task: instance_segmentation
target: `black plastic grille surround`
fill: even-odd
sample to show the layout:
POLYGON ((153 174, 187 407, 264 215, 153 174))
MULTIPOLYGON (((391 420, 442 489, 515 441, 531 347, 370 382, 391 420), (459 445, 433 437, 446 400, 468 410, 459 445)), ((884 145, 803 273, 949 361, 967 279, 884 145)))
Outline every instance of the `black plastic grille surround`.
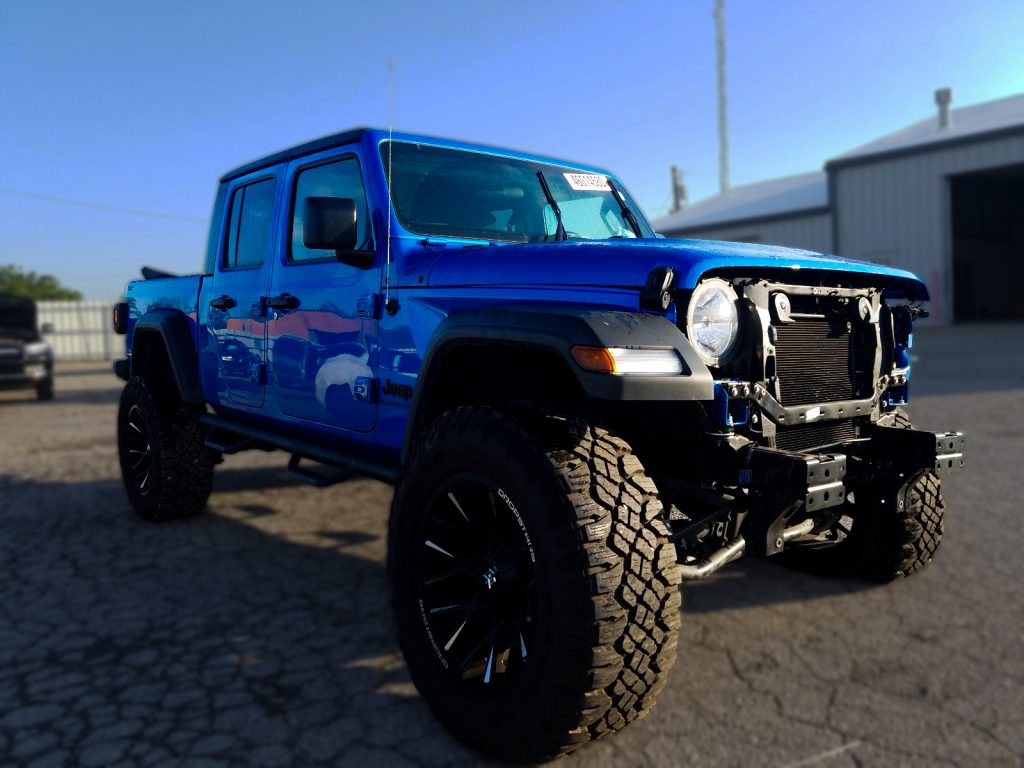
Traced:
POLYGON ((849 321, 820 318, 800 318, 794 322, 775 324, 776 339, 775 346, 776 366, 781 404, 786 407, 857 399, 852 357, 854 342, 849 321))

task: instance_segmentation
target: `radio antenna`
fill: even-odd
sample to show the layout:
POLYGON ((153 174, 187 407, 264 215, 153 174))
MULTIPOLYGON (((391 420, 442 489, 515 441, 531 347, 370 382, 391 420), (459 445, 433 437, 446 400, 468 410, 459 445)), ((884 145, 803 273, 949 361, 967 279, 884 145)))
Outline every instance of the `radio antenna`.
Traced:
POLYGON ((393 75, 394 65, 393 58, 389 57, 387 74, 388 80, 387 84, 388 160, 387 187, 386 194, 388 202, 387 217, 385 288, 385 307, 388 312, 393 312, 390 296, 391 264, 391 230, 392 208, 392 164, 393 108, 394 96, 393 75))

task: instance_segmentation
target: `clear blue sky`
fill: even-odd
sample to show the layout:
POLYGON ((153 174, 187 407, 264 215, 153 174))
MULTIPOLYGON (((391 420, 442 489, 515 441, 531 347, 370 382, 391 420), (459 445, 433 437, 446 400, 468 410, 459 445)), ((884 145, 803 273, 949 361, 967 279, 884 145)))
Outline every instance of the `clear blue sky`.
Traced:
MULTIPOLYGON (((619 173, 649 215, 663 214, 669 204, 669 165, 683 167, 693 201, 717 191, 715 64, 712 0, 545 2, 386 2, 59 2, 0 2, 0 261, 54 274, 92 298, 114 299, 143 263, 181 272, 195 271, 201 259, 215 179, 226 169, 273 150, 354 125, 387 123, 387 58, 395 60, 395 128, 513 147, 610 167, 619 173), (69 205, 26 194, 164 214, 163 218, 69 205)), ((963 2, 842 0, 789 2, 727 0, 729 104, 732 180, 734 185, 819 168, 827 158, 933 113, 932 90, 952 85, 955 107, 1024 92, 1024 1, 963 2)))

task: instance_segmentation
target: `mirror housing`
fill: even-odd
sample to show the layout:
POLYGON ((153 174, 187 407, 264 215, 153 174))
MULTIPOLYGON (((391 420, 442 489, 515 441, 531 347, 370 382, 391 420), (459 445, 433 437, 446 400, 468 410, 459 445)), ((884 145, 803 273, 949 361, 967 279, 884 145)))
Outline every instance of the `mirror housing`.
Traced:
POLYGON ((361 268, 368 268, 373 262, 373 251, 357 251, 357 204, 353 198, 325 197, 308 197, 305 201, 303 225, 303 244, 310 249, 334 250, 337 260, 361 268))
POLYGON ((56 331, 53 323, 43 323, 40 330, 41 334, 46 335, 52 334, 56 331))

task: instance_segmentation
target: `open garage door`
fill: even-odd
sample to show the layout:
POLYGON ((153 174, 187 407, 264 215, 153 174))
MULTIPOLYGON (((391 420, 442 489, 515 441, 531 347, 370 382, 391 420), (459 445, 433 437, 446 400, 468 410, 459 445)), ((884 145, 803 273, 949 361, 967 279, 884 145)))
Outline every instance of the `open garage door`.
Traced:
POLYGON ((977 320, 1024 319, 1024 165, 951 177, 953 240, 954 309, 956 322, 977 320))

